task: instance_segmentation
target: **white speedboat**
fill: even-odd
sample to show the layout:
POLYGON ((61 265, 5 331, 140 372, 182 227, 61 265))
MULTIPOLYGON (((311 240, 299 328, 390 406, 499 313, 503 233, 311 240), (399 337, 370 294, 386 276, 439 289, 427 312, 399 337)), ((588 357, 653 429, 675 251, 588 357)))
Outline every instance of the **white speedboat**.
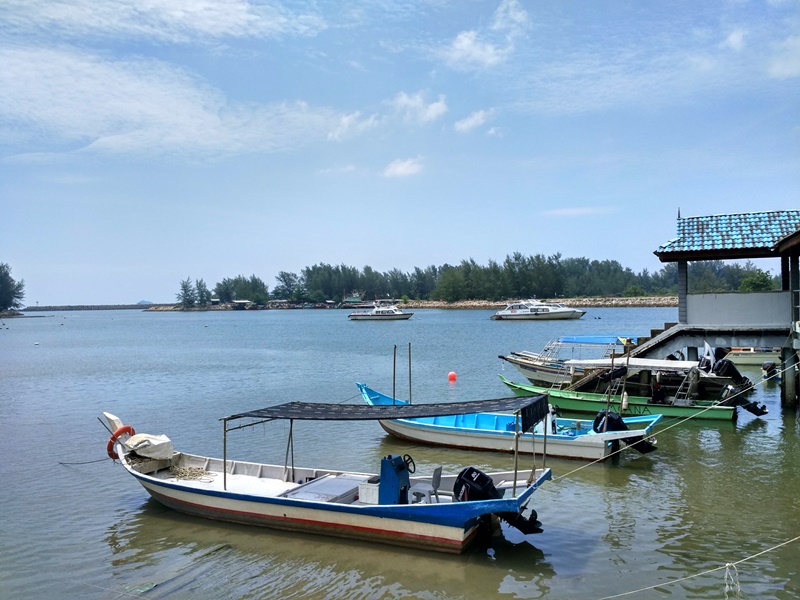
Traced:
POLYGON ((580 319, 586 312, 579 309, 569 307, 561 303, 555 302, 542 302, 534 299, 531 299, 508 304, 505 308, 497 312, 490 317, 493 320, 543 320, 566 319, 580 319))
POLYGON ((413 314, 412 312, 405 312, 401 310, 395 305, 386 305, 377 303, 369 310, 360 310, 352 312, 347 316, 351 320, 408 320, 413 314))

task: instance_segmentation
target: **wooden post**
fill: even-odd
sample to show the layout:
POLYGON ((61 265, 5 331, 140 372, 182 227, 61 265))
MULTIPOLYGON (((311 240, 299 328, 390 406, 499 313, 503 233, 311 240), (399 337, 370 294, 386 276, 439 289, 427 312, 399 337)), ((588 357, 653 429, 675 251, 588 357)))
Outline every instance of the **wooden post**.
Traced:
POLYGON ((411 344, 409 341, 408 346, 408 367, 409 389, 409 395, 408 400, 410 406, 412 403, 412 389, 411 366, 412 363, 411 358, 411 344))

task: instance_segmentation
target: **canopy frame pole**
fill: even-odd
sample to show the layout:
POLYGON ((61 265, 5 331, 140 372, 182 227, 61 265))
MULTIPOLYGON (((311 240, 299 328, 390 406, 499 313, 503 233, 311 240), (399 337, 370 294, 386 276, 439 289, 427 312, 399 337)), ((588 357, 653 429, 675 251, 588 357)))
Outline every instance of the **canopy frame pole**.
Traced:
POLYGON ((393 364, 392 387, 392 395, 393 405, 395 404, 396 396, 396 370, 397 348, 396 343, 393 347, 393 364))
POLYGON ((290 449, 291 451, 291 477, 294 482, 294 464, 293 441, 293 423, 294 419, 289 419, 289 431, 285 458, 284 471, 284 481, 288 480, 289 467, 290 449))
POLYGON ((228 420, 223 418, 223 426, 224 430, 223 435, 223 490, 227 491, 227 433, 228 431, 227 426, 228 420))
POLYGON ((519 448, 520 426, 520 413, 518 410, 515 414, 515 435, 514 458, 514 481, 512 491, 513 494, 516 498, 516 491, 518 474, 518 454, 519 448))
POLYGON ((411 352, 411 344, 409 341, 408 346, 408 369, 409 391, 409 405, 413 404, 412 403, 412 376, 411 374, 412 370, 411 365, 412 367, 411 352))

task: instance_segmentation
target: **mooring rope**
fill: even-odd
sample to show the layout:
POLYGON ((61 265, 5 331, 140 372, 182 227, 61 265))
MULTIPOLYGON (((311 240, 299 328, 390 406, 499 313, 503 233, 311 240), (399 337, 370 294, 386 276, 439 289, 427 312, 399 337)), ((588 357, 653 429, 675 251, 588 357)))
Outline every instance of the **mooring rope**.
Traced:
POLYGON ((800 540, 800 535, 790 539, 752 555, 735 562, 729 563, 691 575, 666 582, 630 591, 603 597, 598 600, 608 600, 630 595, 663 587, 705 575, 724 569, 726 570, 725 579, 725 595, 726 599, 731 588, 736 587, 737 597, 739 593, 738 571, 736 566, 800 540), (732 576, 731 569, 734 573, 732 576))
MULTIPOLYGON (((698 409, 695 413, 687 417, 681 419, 677 419, 673 422, 657 432, 659 435, 673 428, 681 425, 692 419, 698 418, 698 415, 721 405, 717 403, 702 409, 698 409)), ((559 480, 570 476, 590 466, 601 462, 626 450, 626 448, 621 447, 615 452, 613 452, 606 457, 595 460, 582 465, 567 473, 558 477, 553 476, 553 481, 559 480)), ((777 373, 767 378, 763 378, 758 384, 763 386, 769 380, 783 375, 787 369, 783 369, 775 372, 777 373)), ((730 399, 735 398, 748 392, 748 390, 740 390, 728 398, 730 399)), ((656 438, 656 432, 643 437, 644 441, 656 438)), ((658 405, 652 405, 657 409, 658 405)), ((635 429, 632 433, 635 433, 635 429)))

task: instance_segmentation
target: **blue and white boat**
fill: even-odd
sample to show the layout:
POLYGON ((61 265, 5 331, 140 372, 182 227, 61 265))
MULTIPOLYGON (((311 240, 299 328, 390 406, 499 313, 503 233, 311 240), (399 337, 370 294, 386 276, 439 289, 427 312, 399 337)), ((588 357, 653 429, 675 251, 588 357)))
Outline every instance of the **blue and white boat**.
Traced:
POLYGON ((472 412, 479 405, 508 410, 523 410, 530 419, 544 418, 547 408, 541 398, 526 397, 473 403, 380 407, 295 402, 224 417, 223 458, 212 458, 175 451, 169 438, 163 435, 138 434, 113 414, 103 413, 112 433, 106 449, 159 503, 185 514, 230 522, 455 553, 461 552, 474 540, 481 529, 498 527, 500 519, 525 534, 540 533, 541 525, 531 503, 533 492, 552 475, 549 469, 514 469, 503 472, 484 473, 470 466, 454 474, 442 474, 439 466, 431 476, 415 476, 415 465, 412 456, 388 455, 381 460, 379 473, 348 472, 331 469, 294 466, 293 426, 295 420, 373 420, 384 417, 408 419, 460 412, 472 412), (228 432, 276 420, 290 420, 285 464, 262 464, 229 459, 227 451, 228 432))
MULTIPOLYGON (((645 454, 655 449, 655 441, 652 437, 652 429, 663 417, 659 414, 620 418, 615 412, 603 424, 601 415, 594 419, 569 419, 557 417, 549 413, 528 432, 521 429, 518 415, 511 413, 483 412, 396 419, 382 419, 380 423, 384 430, 397 437, 418 443, 464 449, 522 453, 585 460, 603 460, 618 451, 620 441, 645 454)), ((372 389, 362 383, 356 383, 367 405, 387 407, 408 405, 408 401, 395 399, 372 389)))

